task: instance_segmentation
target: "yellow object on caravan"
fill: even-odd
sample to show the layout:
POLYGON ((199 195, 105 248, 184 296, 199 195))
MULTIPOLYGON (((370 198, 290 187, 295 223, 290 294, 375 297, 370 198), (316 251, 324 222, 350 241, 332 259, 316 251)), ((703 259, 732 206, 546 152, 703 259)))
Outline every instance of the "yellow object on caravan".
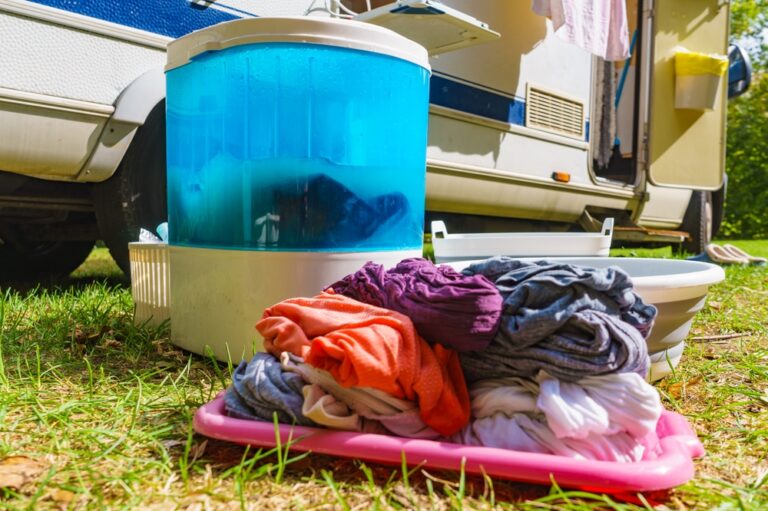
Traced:
POLYGON ((726 72, 728 68, 728 59, 726 55, 708 54, 688 51, 687 49, 682 48, 677 51, 675 58, 675 70, 677 75, 701 75, 705 74, 717 76, 723 76, 726 72))
POLYGON ((721 87, 722 78, 728 68, 728 59, 725 55, 697 53, 680 47, 675 54, 675 108, 683 109, 713 110, 716 105, 717 94, 721 87))

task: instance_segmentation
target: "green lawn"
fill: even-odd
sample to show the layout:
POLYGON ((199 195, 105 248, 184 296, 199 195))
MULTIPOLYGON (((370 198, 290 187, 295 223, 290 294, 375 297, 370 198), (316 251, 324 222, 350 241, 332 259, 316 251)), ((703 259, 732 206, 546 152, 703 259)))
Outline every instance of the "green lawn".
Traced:
MULTIPOLYGON (((711 289, 708 307, 698 315, 691 335, 695 337, 740 333, 743 337, 709 342, 690 341, 683 362, 674 375, 658 384, 666 406, 689 417, 708 452, 698 463, 696 479, 672 492, 617 498, 417 469, 410 471, 313 455, 297 459, 205 439, 193 433, 190 423, 195 410, 228 384, 228 368, 175 348, 168 341, 168 330, 133 326, 131 292, 104 250, 100 249, 68 280, 30 289, 29 285, 4 290, 0 302, 0 425, 0 509, 329 509, 494 508, 578 510, 595 509, 646 509, 650 504, 670 509, 768 510, 768 267, 727 267, 727 281, 711 289), (18 476, 9 480, 8 469, 18 476)), ((768 242, 735 243, 756 254, 768 255, 768 242)), ((660 249, 638 255, 669 256, 671 252, 660 249)))

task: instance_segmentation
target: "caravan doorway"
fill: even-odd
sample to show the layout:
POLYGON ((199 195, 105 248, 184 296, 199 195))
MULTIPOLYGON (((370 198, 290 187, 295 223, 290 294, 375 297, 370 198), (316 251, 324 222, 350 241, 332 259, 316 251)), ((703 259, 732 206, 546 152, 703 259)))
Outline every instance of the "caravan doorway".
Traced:
POLYGON ((631 57, 625 61, 609 62, 594 56, 593 73, 593 95, 590 131, 590 148, 592 156, 592 172, 598 179, 625 185, 634 185, 638 183, 637 168, 637 158, 639 129, 638 120, 640 104, 638 90, 640 90, 640 63, 643 57, 642 2, 638 0, 627 0, 628 27, 631 40, 631 57))

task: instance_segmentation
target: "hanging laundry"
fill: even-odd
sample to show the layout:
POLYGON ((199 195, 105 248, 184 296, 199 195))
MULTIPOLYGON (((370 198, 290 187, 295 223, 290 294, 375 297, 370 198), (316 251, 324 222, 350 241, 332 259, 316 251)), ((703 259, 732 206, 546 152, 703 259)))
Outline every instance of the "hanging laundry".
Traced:
MULTIPOLYGON (((280 356, 281 365, 284 370, 297 373, 303 380, 319 387, 349 408, 351 414, 359 416, 360 421, 355 430, 360 431, 390 434, 411 438, 434 439, 440 437, 439 433, 425 424, 421 417, 416 403, 395 398, 379 390, 370 388, 354 387, 346 388, 341 386, 330 373, 313 367, 307 364, 299 357, 284 351, 280 356)), ((313 405, 305 401, 302 411, 310 418, 323 425, 333 427, 328 423, 336 418, 317 415, 307 415, 306 410, 313 405)), ((336 415, 341 415, 340 409, 336 409, 336 415)), ((318 414, 323 411, 315 410, 318 414)))
POLYGON ((543 261, 531 263, 505 257, 496 257, 470 266, 462 272, 467 275, 483 275, 494 283, 504 298, 501 324, 495 338, 484 351, 460 354, 466 379, 471 383, 482 379, 511 376, 534 377, 541 369, 563 381, 576 381, 586 376, 619 372, 636 372, 644 377, 650 363, 644 338, 650 332, 656 313, 655 307, 646 304, 634 293, 629 276, 618 267, 597 269, 543 261))
POLYGON ((630 51, 626 5, 625 0, 532 0, 532 9, 536 14, 551 18, 554 30, 560 38, 606 60, 613 61, 628 59, 630 51))
POLYGON ((263 337, 265 349, 276 356, 285 351, 301 357, 311 366, 329 372, 342 387, 368 387, 379 390, 399 399, 416 402, 424 422, 443 435, 450 435, 463 427, 469 419, 469 397, 457 354, 439 344, 430 347, 416 332, 409 318, 397 312, 365 304, 344 296, 330 293, 323 293, 313 298, 297 298, 286 300, 266 309, 256 327, 263 337))
POLYGON ((635 462, 645 459, 653 459, 658 449, 658 437, 653 433, 640 440, 633 439, 628 433, 618 433, 611 435, 602 435, 592 434, 583 439, 566 438, 558 439, 546 423, 543 416, 519 413, 511 416, 499 414, 475 420, 460 432, 450 438, 452 442, 467 445, 509 449, 526 452, 560 455, 578 459, 623 462, 635 462))
POLYGON ((275 412, 279 423, 313 426, 313 421, 303 415, 302 408, 304 401, 302 389, 306 384, 299 375, 283 371, 279 361, 272 355, 265 353, 257 353, 249 362, 241 361, 232 376, 233 382, 224 395, 225 409, 231 417, 272 422, 275 412))
POLYGON ((447 266, 437 266, 425 259, 415 258, 404 260, 388 271, 381 265, 369 262, 356 272, 328 287, 335 292, 368 304, 396 311, 409 316, 419 334, 429 343, 439 343, 458 351, 481 350, 489 344, 497 330, 501 316, 502 297, 494 285, 481 275, 464 275, 447 266))
POLYGON ((594 64, 595 74, 594 80, 595 86, 593 114, 590 122, 594 127, 591 132, 590 144, 593 155, 593 160, 596 165, 596 171, 600 177, 609 170, 609 165, 616 146, 617 134, 617 109, 615 103, 617 82, 616 78, 615 63, 602 60, 594 64))

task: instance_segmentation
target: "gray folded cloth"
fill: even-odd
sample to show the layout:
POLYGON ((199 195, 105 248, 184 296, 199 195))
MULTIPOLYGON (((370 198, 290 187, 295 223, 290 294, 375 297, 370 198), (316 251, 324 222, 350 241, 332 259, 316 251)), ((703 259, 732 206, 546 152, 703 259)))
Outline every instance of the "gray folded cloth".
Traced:
POLYGON ((646 303, 634 293, 630 277, 617 266, 599 269, 545 261, 525 262, 507 257, 496 257, 470 266, 463 272, 468 275, 480 274, 494 282, 504 298, 501 325, 492 343, 483 351, 460 354, 465 377, 469 383, 482 379, 511 376, 534 377, 540 369, 563 381, 576 381, 586 376, 620 372, 636 372, 645 377, 650 363, 644 338, 649 334, 656 314, 656 308, 646 303))
POLYGON ((267 353, 257 353, 250 362, 242 361, 234 371, 232 384, 227 390, 224 397, 225 410, 229 416, 252 420, 273 421, 273 413, 277 413, 277 418, 279 423, 313 426, 314 422, 303 415, 302 408, 304 401, 302 389, 306 382, 297 374, 283 370, 278 359, 267 353))

